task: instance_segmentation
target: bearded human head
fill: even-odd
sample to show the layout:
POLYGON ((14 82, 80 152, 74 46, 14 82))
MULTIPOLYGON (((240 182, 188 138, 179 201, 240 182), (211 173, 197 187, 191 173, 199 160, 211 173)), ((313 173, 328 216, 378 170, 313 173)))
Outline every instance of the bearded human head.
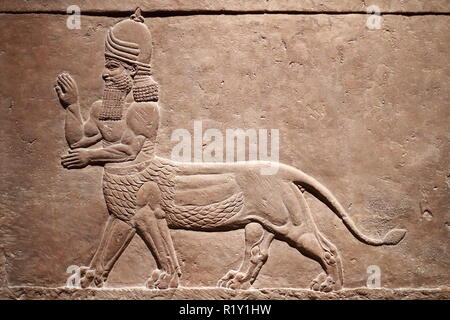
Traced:
POLYGON ((105 43, 105 68, 102 76, 105 82, 105 90, 103 99, 104 103, 103 111, 100 116, 100 120, 120 120, 122 111, 118 109, 123 103, 127 94, 132 90, 133 92, 133 97, 136 102, 143 102, 158 101, 158 86, 151 76, 152 37, 148 28, 145 24, 139 7, 134 14, 128 19, 119 22, 109 29, 105 43))

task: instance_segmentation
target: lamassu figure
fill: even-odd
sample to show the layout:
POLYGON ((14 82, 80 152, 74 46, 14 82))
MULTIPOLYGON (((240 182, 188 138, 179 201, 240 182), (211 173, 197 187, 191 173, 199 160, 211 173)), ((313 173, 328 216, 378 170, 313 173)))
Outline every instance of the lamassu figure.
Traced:
MULTIPOLYGON (((93 164, 104 165, 105 178, 108 172, 126 165, 143 163, 154 156, 154 147, 159 121, 158 98, 158 86, 152 78, 150 62, 152 53, 150 32, 144 23, 143 17, 138 12, 129 19, 120 22, 109 30, 105 44, 105 67, 102 75, 105 86, 102 100, 97 101, 91 106, 89 117, 85 122, 80 112, 77 84, 68 73, 59 74, 55 88, 62 106, 66 109, 65 131, 66 139, 70 147, 69 153, 62 157, 62 165, 69 169, 82 168, 93 164), (87 149, 100 141, 104 144, 102 148, 87 149)), ((130 214, 121 207, 126 206, 127 199, 118 199, 107 196, 116 193, 113 184, 104 179, 104 192, 110 215, 98 250, 89 266, 82 269, 82 286, 102 286, 120 255, 136 233, 140 235, 153 254, 158 267, 147 284, 150 287, 164 288, 177 286, 180 270, 166 222, 154 197, 158 193, 154 184, 150 183, 141 188, 136 200, 139 208, 130 214)))
POLYGON ((291 166, 276 163, 278 170, 271 175, 261 175, 275 164, 263 161, 224 163, 184 163, 158 157, 154 152, 159 119, 157 86, 150 76, 151 36, 138 10, 132 17, 115 25, 108 33, 105 45, 105 68, 103 76, 105 83, 103 99, 92 104, 88 120, 84 121, 81 116, 76 82, 67 74, 58 75, 56 90, 66 113, 66 139, 71 149, 62 159, 63 166, 69 169, 83 168, 88 165, 104 165, 103 192, 110 215, 98 249, 89 266, 82 269, 82 286, 102 286, 117 260, 136 233, 143 239, 154 256, 157 266, 146 283, 149 288, 163 289, 178 286, 181 273, 169 230, 174 229, 208 232, 218 232, 245 229, 245 245, 244 258, 238 270, 229 270, 218 282, 219 286, 229 288, 248 288, 255 280, 267 260, 272 239, 284 241, 304 255, 318 262, 323 271, 311 282, 310 289, 326 292, 343 288, 342 262, 338 250, 318 229, 304 195, 306 191, 322 202, 339 217, 350 232, 362 242, 371 245, 395 245, 403 239, 406 231, 401 229, 390 230, 382 239, 371 238, 361 232, 333 194, 314 178, 291 166), (104 144, 102 148, 87 149, 100 141, 104 144))

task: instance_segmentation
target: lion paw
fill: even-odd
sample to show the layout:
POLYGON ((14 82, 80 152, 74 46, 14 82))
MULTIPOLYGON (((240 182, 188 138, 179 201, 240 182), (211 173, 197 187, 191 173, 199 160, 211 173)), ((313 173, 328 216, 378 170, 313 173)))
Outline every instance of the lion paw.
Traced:
POLYGON ((239 272, 235 270, 230 270, 226 275, 219 280, 218 285, 220 287, 231 289, 248 289, 250 286, 250 282, 248 278, 247 280, 247 275, 241 272, 239 272))
POLYGON ((178 273, 171 274, 161 270, 156 269, 158 270, 154 270, 151 276, 146 282, 146 287, 150 289, 163 289, 174 288, 178 287, 179 283, 179 278, 178 273))
POLYGON ((83 288, 87 288, 93 285, 95 287, 99 288, 103 287, 105 280, 101 273, 96 270, 89 267, 80 267, 80 286, 83 288))
POLYGON ((218 281, 217 286, 220 287, 226 288, 226 284, 229 283, 227 282, 234 278, 234 276, 239 272, 235 270, 229 270, 225 276, 224 276, 218 281))
POLYGON ((312 281, 310 286, 311 290, 323 292, 330 292, 334 290, 335 288, 336 282, 331 276, 327 276, 325 273, 321 273, 312 281))

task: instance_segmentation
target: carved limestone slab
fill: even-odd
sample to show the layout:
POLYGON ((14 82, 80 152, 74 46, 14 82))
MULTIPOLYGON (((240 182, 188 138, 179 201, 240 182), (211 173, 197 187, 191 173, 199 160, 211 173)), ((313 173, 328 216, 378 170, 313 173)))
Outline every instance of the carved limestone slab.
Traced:
MULTIPOLYGON (((403 294, 420 297, 426 287, 439 298, 445 298, 450 284, 448 242, 450 224, 448 189, 449 66, 448 17, 387 15, 373 22, 364 14, 285 14, 148 16, 138 8, 128 17, 112 18, 100 15, 79 16, 22 14, 1 14, 0 62, 4 70, 0 84, 1 124, 1 227, 0 283, 3 288, 18 287, 1 296, 32 295, 36 286, 48 287, 50 295, 67 295, 55 287, 74 287, 86 294, 93 288, 142 287, 133 294, 151 297, 145 290, 178 290, 180 297, 187 297, 199 286, 203 296, 213 298, 223 290, 274 288, 273 299, 283 289, 300 298, 333 294, 335 298, 349 298, 359 294, 356 288, 379 290, 393 299, 403 294)), ((368 294, 376 299, 378 290, 368 294)))

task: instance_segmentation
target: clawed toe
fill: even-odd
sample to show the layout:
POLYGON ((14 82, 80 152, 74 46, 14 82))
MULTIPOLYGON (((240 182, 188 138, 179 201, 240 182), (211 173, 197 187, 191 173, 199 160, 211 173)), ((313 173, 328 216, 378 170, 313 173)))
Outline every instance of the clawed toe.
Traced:
POLYGON ((103 287, 104 283, 104 278, 97 270, 87 267, 80 267, 80 286, 83 288, 87 288, 93 285, 94 286, 98 288, 103 287))
POLYGON ((310 286, 311 290, 323 292, 330 292, 334 290, 336 285, 336 281, 330 276, 328 276, 324 273, 321 273, 312 281, 310 286))
POLYGON ((322 292, 330 292, 334 290, 335 284, 336 283, 334 279, 332 277, 328 276, 326 280, 320 285, 320 289, 318 289, 322 292))
POLYGON ((314 279, 312 281, 310 285, 310 289, 316 291, 320 291, 321 284, 326 280, 327 276, 325 273, 321 273, 314 279))
POLYGON ((248 289, 250 286, 250 281, 246 279, 246 274, 239 272, 235 270, 230 270, 226 275, 219 280, 218 285, 219 287, 231 289, 248 289))
POLYGON ((219 280, 217 285, 218 287, 227 288, 227 284, 230 280, 234 278, 238 271, 234 270, 229 270, 225 276, 224 276, 219 280))
POLYGON ((150 289, 163 289, 174 288, 178 287, 179 283, 179 276, 177 272, 173 274, 171 274, 161 270, 154 270, 151 276, 146 282, 146 287, 150 289))

